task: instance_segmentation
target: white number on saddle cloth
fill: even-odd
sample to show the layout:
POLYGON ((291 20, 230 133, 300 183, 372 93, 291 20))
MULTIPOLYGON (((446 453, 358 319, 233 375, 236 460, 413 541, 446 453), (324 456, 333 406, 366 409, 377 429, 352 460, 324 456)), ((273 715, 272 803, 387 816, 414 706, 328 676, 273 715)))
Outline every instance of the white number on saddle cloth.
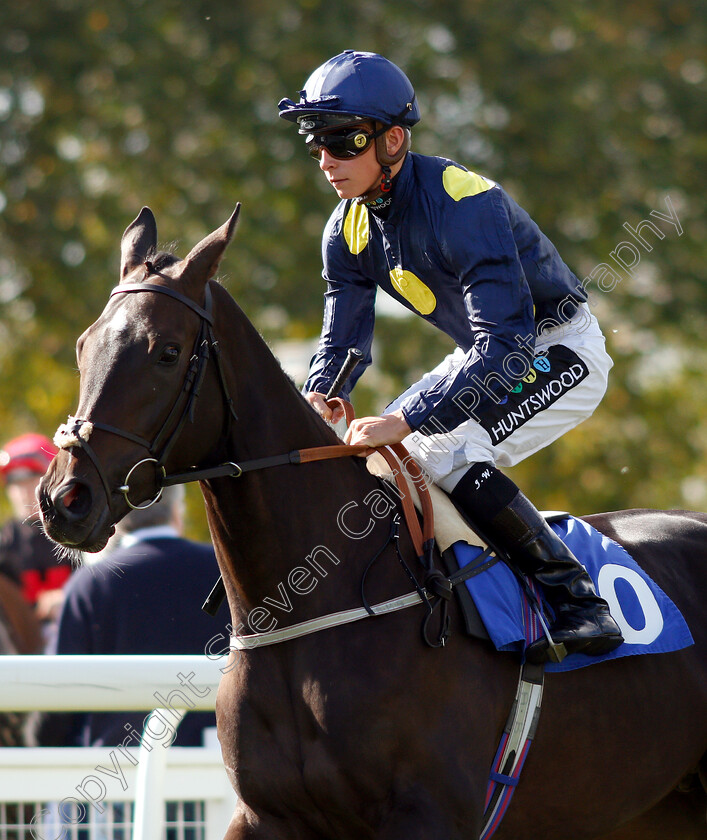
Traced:
POLYGON ((635 570, 613 563, 607 563, 599 570, 597 586, 600 596, 607 601, 611 614, 620 627, 626 643, 642 645, 649 645, 660 635, 664 626, 664 619, 659 605, 654 594, 645 580, 635 570), (624 580, 632 589, 643 613, 645 623, 642 628, 632 626, 626 617, 617 593, 616 584, 617 580, 624 580))

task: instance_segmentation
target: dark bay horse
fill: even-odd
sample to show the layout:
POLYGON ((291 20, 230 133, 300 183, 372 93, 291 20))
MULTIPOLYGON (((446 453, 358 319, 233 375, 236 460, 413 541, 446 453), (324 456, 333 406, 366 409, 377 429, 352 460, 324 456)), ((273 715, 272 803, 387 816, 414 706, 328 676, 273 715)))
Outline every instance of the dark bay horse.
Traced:
MULTIPOLYGON (((377 554, 367 578, 367 600, 375 604, 411 590, 390 537, 393 513, 372 515, 371 498, 380 486, 360 458, 269 466, 233 478, 208 468, 338 443, 335 434, 304 401, 242 311, 213 277, 234 229, 237 215, 197 245, 184 260, 156 253, 156 225, 146 207, 123 235, 121 280, 100 317, 79 339, 80 396, 77 414, 62 431, 62 448, 40 485, 39 497, 46 532, 60 544, 88 551, 99 551, 130 506, 151 501, 164 478, 197 468, 234 626, 243 634, 266 631, 361 605, 361 575, 377 554)), ((445 648, 433 649, 421 643, 421 605, 270 646, 232 653, 217 696, 218 729, 227 773, 242 799, 226 835, 228 840, 472 840, 479 837, 488 774, 519 678, 518 658, 463 635, 459 616, 452 614, 452 637, 445 648)), ((633 510, 588 516, 594 526, 623 545, 682 610, 696 644, 671 654, 628 657, 547 678, 541 723, 511 806, 496 836, 500 840, 686 840, 705 836, 705 797, 697 777, 707 752, 707 516, 696 512, 633 510)), ((416 562, 410 537, 401 531, 399 550, 413 568, 416 562)))

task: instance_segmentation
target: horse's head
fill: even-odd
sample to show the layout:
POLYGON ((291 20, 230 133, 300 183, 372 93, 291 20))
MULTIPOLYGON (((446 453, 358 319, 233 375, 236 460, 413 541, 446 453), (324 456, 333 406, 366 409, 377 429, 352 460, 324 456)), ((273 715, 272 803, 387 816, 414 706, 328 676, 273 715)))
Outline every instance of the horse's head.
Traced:
POLYGON ((219 432, 202 427, 212 412, 199 411, 202 426, 192 422, 199 393, 205 388, 200 403, 215 399, 214 386, 228 392, 217 365, 208 361, 217 351, 212 329, 210 281, 233 234, 240 206, 227 222, 196 245, 184 260, 156 252, 157 234, 153 213, 145 207, 124 233, 121 245, 121 278, 100 318, 81 336, 76 347, 81 391, 76 415, 59 428, 55 440, 60 450, 41 482, 38 495, 45 531, 58 543, 87 551, 103 549, 117 522, 132 508, 148 505, 158 498, 166 471, 189 467, 199 456, 204 440, 219 432))

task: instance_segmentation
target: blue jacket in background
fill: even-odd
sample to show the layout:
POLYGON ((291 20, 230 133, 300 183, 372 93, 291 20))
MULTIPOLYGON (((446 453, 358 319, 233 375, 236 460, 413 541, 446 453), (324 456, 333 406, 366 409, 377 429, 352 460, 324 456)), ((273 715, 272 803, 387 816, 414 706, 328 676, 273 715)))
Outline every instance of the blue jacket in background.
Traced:
MULTIPOLYGON (((55 654, 204 654, 209 640, 219 633, 228 634, 225 628, 230 618, 227 606, 223 603, 215 619, 202 612, 201 606, 220 573, 212 546, 177 537, 142 540, 130 546, 117 548, 96 564, 78 569, 66 585, 66 596, 60 619, 55 654)), ((41 724, 38 739, 41 745, 92 746, 116 746, 129 736, 126 724, 141 732, 147 712, 143 712, 57 713, 47 714, 41 724)), ((176 746, 201 746, 203 728, 216 726, 214 712, 188 712, 177 731, 176 746)), ((180 684, 175 670, 175 688, 192 697, 180 684)))

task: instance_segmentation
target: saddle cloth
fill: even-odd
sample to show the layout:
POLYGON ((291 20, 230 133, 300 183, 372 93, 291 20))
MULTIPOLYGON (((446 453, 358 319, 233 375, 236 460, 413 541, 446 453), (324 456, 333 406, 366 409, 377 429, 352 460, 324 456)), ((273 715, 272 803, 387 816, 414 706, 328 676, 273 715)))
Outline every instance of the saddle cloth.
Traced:
MULTIPOLYGON (((551 526, 583 564, 601 596, 607 601, 612 615, 619 625, 625 640, 616 650, 597 658, 575 653, 559 663, 547 663, 546 671, 569 671, 610 659, 641 654, 671 652, 694 644, 687 624, 675 605, 662 590, 639 566, 623 547, 599 532, 587 523, 568 514, 546 514, 551 526)), ((526 646, 542 635, 542 627, 517 577, 504 562, 498 562, 464 582, 489 637, 498 650, 516 652, 522 656, 526 646)), ((440 552, 453 555, 459 568, 465 567, 481 555, 486 545, 461 516, 447 494, 434 484, 428 484, 435 517, 435 538, 440 552)), ((376 453, 367 458, 368 471, 392 483, 392 470, 383 457, 376 453)), ((415 505, 420 510, 419 498, 413 482, 408 479, 408 486, 415 505)), ((466 614, 467 629, 477 622, 476 617, 466 614)), ((542 594, 532 580, 528 582, 536 597, 542 594)), ((408 477, 402 465, 401 472, 408 477)))
MULTIPOLYGON (((616 650, 602 656, 594 657, 578 654, 569 655, 560 663, 547 663, 545 671, 569 671, 604 661, 633 655, 676 651, 694 643, 686 622, 674 603, 640 567, 624 548, 580 519, 568 515, 560 520, 551 522, 551 527, 580 560, 594 582, 598 592, 608 603, 612 615, 619 625, 625 640, 616 650)), ((492 641, 498 650, 515 651, 522 656, 524 648, 542 635, 542 628, 516 576, 505 563, 499 562, 465 582, 492 641)), ((452 547, 460 567, 465 567, 481 555, 481 548, 458 540, 452 547)), ((530 584, 537 595, 539 586, 530 584)))

